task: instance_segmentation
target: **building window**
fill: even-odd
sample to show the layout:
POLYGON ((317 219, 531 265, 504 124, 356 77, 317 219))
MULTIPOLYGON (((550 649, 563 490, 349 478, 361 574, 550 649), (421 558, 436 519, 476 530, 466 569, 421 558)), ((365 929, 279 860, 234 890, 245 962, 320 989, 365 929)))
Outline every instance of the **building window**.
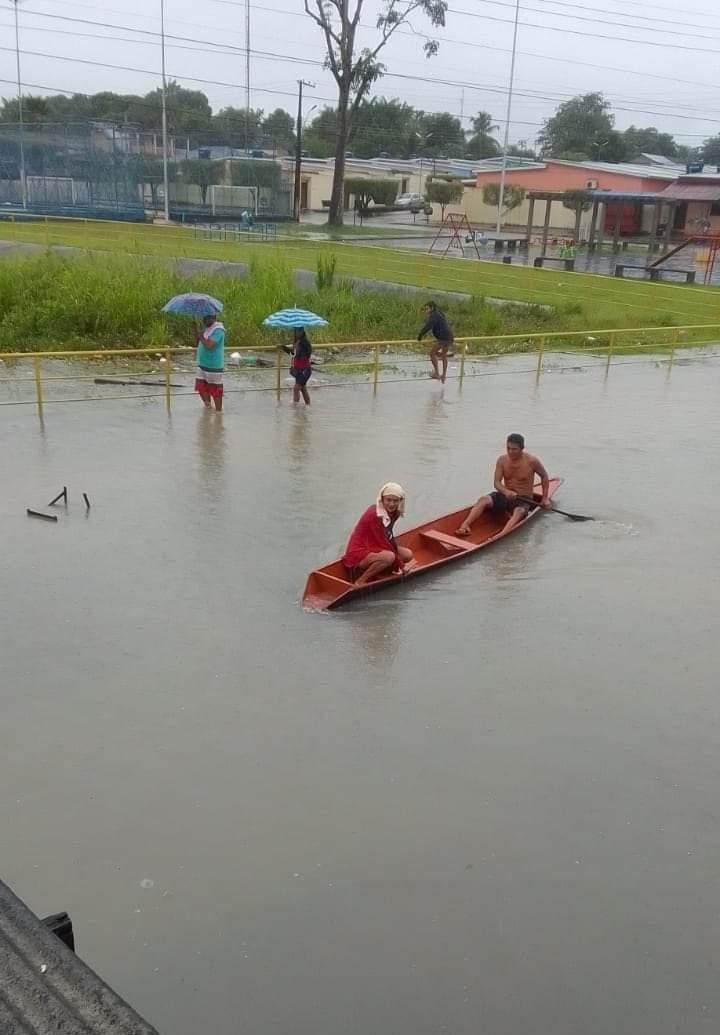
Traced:
POLYGON ((710 214, 712 216, 720 216, 720 201, 716 201, 711 203, 710 214))

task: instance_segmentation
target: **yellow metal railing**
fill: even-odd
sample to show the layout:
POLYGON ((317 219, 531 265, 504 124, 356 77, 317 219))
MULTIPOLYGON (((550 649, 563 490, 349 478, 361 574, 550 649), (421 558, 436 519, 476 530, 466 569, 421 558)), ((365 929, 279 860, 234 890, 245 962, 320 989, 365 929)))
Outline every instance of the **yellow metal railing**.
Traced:
MULTIPOLYGON (((455 341, 459 363, 456 379, 461 387, 466 377, 479 375, 467 372, 468 361, 494 360, 517 354, 537 354, 536 381, 540 380, 546 355, 550 352, 568 351, 606 357, 605 374, 607 378, 612 360, 619 352, 634 353, 666 351, 669 373, 678 347, 720 344, 720 323, 682 326, 545 332, 460 337, 455 341), (642 335, 652 335, 654 340, 646 342, 636 340, 642 335)), ((114 400, 114 396, 88 396, 72 399, 47 399, 44 387, 55 382, 81 382, 97 380, 97 373, 43 374, 43 361, 72 360, 105 360, 119 358, 159 358, 164 362, 163 371, 116 371, 129 379, 150 375, 163 376, 156 384, 163 391, 131 395, 127 398, 165 398, 167 413, 171 412, 173 356, 194 354, 192 347, 153 346, 140 348, 22 352, 0 353, 0 362, 31 361, 33 374, 27 377, 0 377, 0 382, 14 385, 33 383, 35 391, 35 399, 0 401, 0 405, 35 405, 42 421, 45 406, 50 402, 70 402, 114 400)), ((365 351, 366 360, 332 361, 322 363, 322 372, 340 368, 347 373, 360 372, 368 374, 375 394, 379 384, 398 379, 380 378, 382 366, 381 348, 393 351, 393 363, 398 362, 398 353, 406 349, 410 353, 403 363, 427 363, 426 356, 418 352, 417 343, 402 339, 315 344, 315 352, 365 351)), ((281 399, 284 353, 275 345, 240 347, 235 351, 247 354, 275 353, 274 387, 258 386, 240 389, 244 391, 274 391, 277 399, 281 399)), ((358 382, 334 382, 335 387, 358 382)))

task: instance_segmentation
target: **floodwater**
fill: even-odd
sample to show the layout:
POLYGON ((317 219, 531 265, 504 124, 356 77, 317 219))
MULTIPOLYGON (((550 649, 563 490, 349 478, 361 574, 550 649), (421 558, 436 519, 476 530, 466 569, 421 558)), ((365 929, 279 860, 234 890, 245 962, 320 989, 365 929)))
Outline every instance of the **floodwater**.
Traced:
POLYGON ((73 917, 80 954, 165 1035, 340 1035, 678 1035, 714 1035, 720 1023, 718 875, 720 871, 720 706, 717 639, 720 487, 714 453, 720 429, 720 362, 708 360, 667 369, 654 363, 548 373, 537 388, 531 375, 509 371, 441 389, 429 381, 317 392, 310 412, 260 394, 230 395, 224 417, 200 412, 193 398, 178 399, 169 422, 159 399, 48 406, 43 432, 30 406, 3 409, 3 491, 0 499, 4 611, 0 648, 2 877, 40 914, 67 909, 73 917), (518 430, 565 484, 557 503, 601 519, 580 525, 549 514, 484 556, 331 615, 305 613, 297 604, 308 569, 337 556, 350 527, 385 479, 400 480, 408 492, 408 523, 455 508, 485 489, 506 432, 518 430), (71 504, 56 526, 25 518, 25 506, 43 506, 66 483, 71 504))

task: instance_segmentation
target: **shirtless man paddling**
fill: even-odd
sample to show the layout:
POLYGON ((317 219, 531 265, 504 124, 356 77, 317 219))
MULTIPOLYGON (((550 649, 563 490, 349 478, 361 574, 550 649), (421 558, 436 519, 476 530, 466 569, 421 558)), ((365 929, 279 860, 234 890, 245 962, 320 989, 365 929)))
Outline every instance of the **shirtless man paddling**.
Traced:
POLYGON ((496 463, 494 479, 494 491, 478 500, 456 532, 457 536, 468 536, 474 522, 487 510, 499 515, 506 515, 508 519, 503 531, 509 531, 524 519, 530 511, 530 504, 526 501, 533 499, 533 490, 536 474, 541 480, 542 498, 539 506, 550 508, 549 491, 549 475, 540 460, 524 451, 525 442, 522 435, 510 434, 506 442, 506 454, 499 457, 496 463))

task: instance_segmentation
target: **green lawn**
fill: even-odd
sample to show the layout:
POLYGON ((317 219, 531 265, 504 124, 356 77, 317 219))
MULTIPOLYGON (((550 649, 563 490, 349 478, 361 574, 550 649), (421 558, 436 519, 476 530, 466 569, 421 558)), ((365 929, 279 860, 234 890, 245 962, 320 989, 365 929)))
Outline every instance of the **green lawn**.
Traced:
POLYGON ((193 238, 191 229, 118 223, 68 220, 30 223, 0 222, 0 239, 149 256, 190 257, 246 262, 254 256, 273 258, 294 269, 314 270, 319 255, 335 254, 338 276, 357 276, 422 287, 431 295, 435 290, 455 291, 552 306, 562 315, 561 326, 565 329, 593 329, 713 324, 720 326, 720 293, 716 289, 676 284, 655 284, 625 281, 605 276, 577 274, 484 262, 445 259, 418 252, 335 242, 286 239, 278 243, 205 241, 193 238))

